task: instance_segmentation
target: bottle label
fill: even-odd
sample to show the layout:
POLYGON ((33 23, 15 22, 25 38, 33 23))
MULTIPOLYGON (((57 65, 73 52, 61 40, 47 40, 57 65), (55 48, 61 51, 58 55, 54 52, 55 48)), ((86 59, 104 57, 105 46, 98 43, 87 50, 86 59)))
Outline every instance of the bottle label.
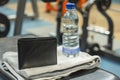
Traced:
POLYGON ((71 49, 63 47, 62 49, 63 53, 72 54, 74 54, 79 53, 80 49, 79 47, 75 48, 76 49, 71 49))

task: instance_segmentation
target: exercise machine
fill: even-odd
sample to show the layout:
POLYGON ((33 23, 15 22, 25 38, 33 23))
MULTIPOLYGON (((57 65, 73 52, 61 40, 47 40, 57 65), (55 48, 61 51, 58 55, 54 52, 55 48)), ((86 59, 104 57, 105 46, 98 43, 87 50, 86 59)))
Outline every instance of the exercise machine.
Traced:
POLYGON ((98 30, 94 28, 90 28, 88 23, 89 17, 90 7, 92 7, 92 4, 86 8, 86 13, 83 13, 83 21, 84 19, 82 29, 83 32, 80 40, 81 44, 80 44, 82 52, 83 51, 85 51, 90 53, 91 54, 105 55, 110 57, 110 58, 114 59, 118 61, 120 61, 120 53, 115 51, 113 51, 113 41, 114 37, 113 39, 114 30, 114 26, 113 22, 111 18, 106 12, 107 8, 108 10, 111 4, 111 0, 100 0, 93 2, 96 3, 97 8, 100 13, 104 16, 108 24, 108 28, 107 32, 106 30, 98 30), (99 43, 88 43, 87 38, 88 40, 88 31, 92 31, 92 32, 104 35, 108 36, 107 37, 107 45, 102 46, 101 47, 99 43))
MULTIPOLYGON (((21 34, 22 26, 24 15, 25 7, 27 0, 19 0, 18 3, 17 7, 17 11, 15 23, 14 36, 16 35, 20 35, 21 34), (22 7, 21 5, 22 3, 22 7)), ((31 17, 34 19, 34 18, 38 18, 39 14, 38 14, 37 1, 35 0, 31 0, 34 7, 33 6, 33 10, 36 14, 35 17, 31 17)))
MULTIPOLYGON (((10 21, 8 20, 14 20, 15 18, 15 24, 14 35, 20 35, 22 27, 21 28, 23 19, 24 18, 37 19, 39 15, 37 5, 37 1, 35 0, 31 0, 32 6, 33 11, 34 15, 29 15, 29 16, 25 14, 24 14, 23 10, 24 11, 27 0, 18 0, 17 11, 16 15, 12 16, 14 15, 6 16, 1 13, 0 14, 1 15, 0 18, 0 36, 2 37, 7 36, 8 32, 10 28, 10 21), (22 7, 21 5, 22 3, 22 7)), ((2 6, 10 1, 8 0, 0 0, 0 6, 2 6)))
MULTIPOLYGON (((21 35, 22 26, 23 22, 24 14, 26 2, 28 0, 20 0, 18 1, 17 10, 17 16, 15 22, 14 36, 17 35, 21 35), (22 7, 21 5, 22 3, 22 7)), ((56 0, 54 0, 41 0, 44 2, 52 2, 56 0)), ((36 2, 36 0, 31 0, 34 1, 36 2)))
MULTIPOLYGON (((34 19, 38 18, 39 14, 38 12, 37 1, 35 0, 30 0, 31 6, 32 6, 33 14, 25 13, 24 16, 26 18, 34 19)), ((12 14, 10 14, 6 16, 10 19, 8 20, 15 20, 16 18, 16 13, 12 14)), ((6 1, 8 4, 9 0, 1 0, 1 4, 5 3, 6 1)), ((13 11, 12 10, 8 8, 9 11, 13 11)), ((22 6, 21 5, 21 7, 22 7, 22 6)), ((5 13, 5 12, 4 11, 4 13, 5 13)))
MULTIPOLYGON (((110 55, 112 57, 116 57, 114 58, 120 60, 120 55, 117 53, 113 51, 113 40, 114 26, 113 22, 111 18, 106 12, 107 8, 108 10, 111 4, 111 0, 90 0, 92 1, 88 0, 91 2, 87 2, 87 4, 83 12, 77 5, 76 7, 78 11, 82 14, 83 18, 82 33, 80 36, 80 43, 81 51, 84 51, 89 53, 93 55, 96 54, 101 55, 99 54, 106 55, 110 55), (94 28, 90 27, 89 24, 88 25, 90 11, 92 7, 95 3, 96 5, 98 10, 105 18, 108 24, 108 30, 101 30, 94 28), (89 43, 88 40, 88 36, 89 32, 88 34, 89 31, 103 35, 106 35, 107 37, 107 45, 102 46, 101 47, 99 43, 89 43), (106 53, 108 54, 105 54, 106 53)), ((56 35, 57 33, 58 44, 61 45, 62 43, 62 39, 61 24, 61 20, 62 12, 61 14, 62 8, 62 6, 61 6, 63 2, 62 0, 61 0, 59 6, 57 18, 56 17, 57 24, 56 35)), ((76 3, 75 0, 74 2, 76 3)))
MULTIPOLYGON (((89 46, 89 44, 87 40, 88 38, 88 31, 91 31, 96 33, 103 34, 108 36, 108 41, 106 42, 108 42, 106 46, 106 48, 111 49, 112 49, 113 40, 112 42, 113 38, 113 22, 109 15, 105 12, 110 6, 111 2, 111 0, 107 0, 101 1, 103 0, 99 1, 101 0, 97 1, 97 0, 95 2, 95 0, 91 3, 88 3, 86 7, 84 13, 82 10, 83 19, 83 23, 82 28, 83 33, 82 33, 80 41, 82 43, 80 44, 82 52, 83 51, 87 51, 85 50, 89 51, 86 49, 89 49, 91 53, 92 50, 92 52, 96 50, 94 50, 95 48, 93 47, 97 47, 98 49, 97 48, 98 52, 100 49, 99 48, 99 44, 96 44, 96 43, 89 46), (109 27, 108 31, 99 30, 91 28, 90 28, 88 23, 90 11, 92 6, 93 6, 94 2, 96 5, 98 10, 106 19, 108 23, 109 26, 108 29, 109 27), (92 48, 89 48, 90 47, 92 48)), ((77 8, 80 13, 82 11, 80 10, 78 9, 80 8, 77 8)))

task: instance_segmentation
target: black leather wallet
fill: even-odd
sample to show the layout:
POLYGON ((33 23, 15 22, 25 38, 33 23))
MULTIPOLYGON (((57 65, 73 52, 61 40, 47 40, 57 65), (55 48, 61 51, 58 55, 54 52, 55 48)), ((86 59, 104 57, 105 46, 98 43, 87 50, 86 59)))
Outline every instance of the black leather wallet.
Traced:
POLYGON ((28 68, 38 67, 50 65, 57 64, 57 42, 56 38, 52 37, 40 37, 38 38, 22 38, 18 40, 18 63, 19 69, 23 69, 28 68))

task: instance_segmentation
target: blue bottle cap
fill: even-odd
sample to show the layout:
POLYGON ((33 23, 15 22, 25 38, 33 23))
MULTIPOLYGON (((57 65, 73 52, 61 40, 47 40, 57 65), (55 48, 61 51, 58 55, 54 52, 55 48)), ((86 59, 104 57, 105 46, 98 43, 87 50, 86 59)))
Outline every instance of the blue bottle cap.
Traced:
POLYGON ((66 5, 66 9, 75 9, 75 4, 73 3, 67 3, 66 5))

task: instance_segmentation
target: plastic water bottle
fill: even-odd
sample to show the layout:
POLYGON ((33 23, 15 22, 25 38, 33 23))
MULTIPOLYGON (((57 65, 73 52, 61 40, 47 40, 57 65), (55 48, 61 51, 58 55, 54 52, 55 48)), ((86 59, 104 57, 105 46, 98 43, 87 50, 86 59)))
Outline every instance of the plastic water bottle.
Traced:
POLYGON ((78 27, 78 16, 75 10, 75 4, 73 3, 67 3, 66 6, 66 10, 67 10, 62 19, 62 26, 63 30, 62 43, 62 50, 63 54, 64 54, 68 57, 75 57, 79 54, 80 50, 79 46, 79 42, 78 27))

